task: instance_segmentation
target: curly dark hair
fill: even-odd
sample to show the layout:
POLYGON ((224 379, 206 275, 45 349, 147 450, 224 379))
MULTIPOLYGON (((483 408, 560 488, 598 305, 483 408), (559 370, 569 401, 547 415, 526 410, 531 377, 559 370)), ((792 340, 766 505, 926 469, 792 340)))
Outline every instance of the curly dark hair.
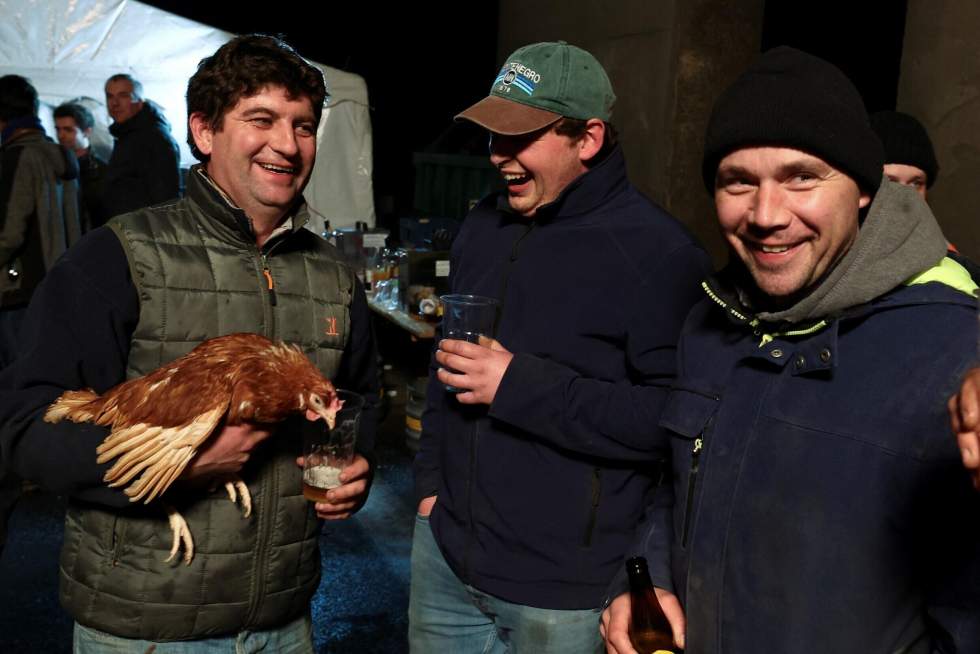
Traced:
POLYGON ((9 121, 18 118, 37 116, 39 105, 38 95, 36 90, 27 79, 21 76, 12 74, 0 77, 0 120, 9 121))
POLYGON ((79 129, 83 131, 93 128, 95 123, 93 114, 84 106, 80 104, 68 102, 60 105, 54 109, 53 114, 54 118, 72 118, 79 129))
MULTIPOLYGON (((194 114, 203 114, 212 131, 221 131, 225 114, 236 105, 241 98, 258 94, 265 86, 275 86, 284 88, 289 99, 306 97, 310 99, 318 125, 327 94, 323 74, 280 38, 268 35, 252 34, 237 37, 220 47, 212 56, 202 59, 196 72, 189 81, 186 98, 188 119, 194 114)), ((189 130, 187 141, 196 158, 205 163, 210 158, 198 149, 189 130)))

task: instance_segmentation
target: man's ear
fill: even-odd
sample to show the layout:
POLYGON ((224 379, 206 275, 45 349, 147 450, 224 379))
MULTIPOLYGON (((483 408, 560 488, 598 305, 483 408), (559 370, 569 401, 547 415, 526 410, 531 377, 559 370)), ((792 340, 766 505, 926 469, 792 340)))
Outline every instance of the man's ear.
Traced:
POLYGON ((596 118, 592 118, 586 121, 586 129, 578 144, 579 152, 579 159, 584 163, 589 161, 599 153, 604 145, 606 134, 605 126, 604 122, 596 118))
POLYGON ((206 156, 210 156, 212 151, 213 137, 213 132, 204 114, 200 112, 195 112, 188 118, 189 128, 195 144, 198 150, 206 156))

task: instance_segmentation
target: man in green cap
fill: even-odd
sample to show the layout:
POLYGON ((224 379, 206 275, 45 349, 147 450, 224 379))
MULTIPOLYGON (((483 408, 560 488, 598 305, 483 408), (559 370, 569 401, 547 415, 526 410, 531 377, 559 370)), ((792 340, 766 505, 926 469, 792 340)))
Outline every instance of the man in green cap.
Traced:
POLYGON ((632 188, 610 119, 615 97, 604 69, 591 54, 563 42, 534 44, 519 49, 505 61, 487 97, 457 116, 490 131, 490 160, 506 182, 506 190, 482 200, 467 218, 452 248, 450 292, 495 298, 499 310, 493 337, 478 344, 444 339, 434 354, 419 453, 415 464, 418 516, 413 543, 409 638, 412 652, 600 652, 598 618, 610 581, 620 570, 657 479, 667 445, 657 424, 666 392, 675 374, 675 341, 710 263, 705 253, 681 224, 632 188))

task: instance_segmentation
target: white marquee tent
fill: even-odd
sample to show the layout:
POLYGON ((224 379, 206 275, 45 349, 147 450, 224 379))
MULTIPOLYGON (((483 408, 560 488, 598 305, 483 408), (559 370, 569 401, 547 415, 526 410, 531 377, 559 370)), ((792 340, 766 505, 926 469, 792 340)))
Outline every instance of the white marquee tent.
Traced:
MULTIPOLYGON (((233 35, 132 0, 0 0, 0 75, 15 73, 30 78, 46 106, 47 116, 41 115, 53 137, 50 110, 65 100, 86 97, 98 123, 95 146, 111 147, 111 138, 105 128, 108 118, 104 106, 104 81, 114 73, 126 72, 143 82, 145 96, 162 107, 181 146, 182 165, 188 166, 195 162, 186 143, 186 110, 184 102, 187 81, 203 57, 208 56, 233 35)), ((372 186, 372 146, 367 90, 362 77, 315 63, 324 72, 330 96, 318 133, 319 155, 305 195, 316 217, 329 220, 332 227, 353 225, 356 220, 375 225, 372 186)), ((323 225, 314 223, 311 228, 319 232, 323 225)))

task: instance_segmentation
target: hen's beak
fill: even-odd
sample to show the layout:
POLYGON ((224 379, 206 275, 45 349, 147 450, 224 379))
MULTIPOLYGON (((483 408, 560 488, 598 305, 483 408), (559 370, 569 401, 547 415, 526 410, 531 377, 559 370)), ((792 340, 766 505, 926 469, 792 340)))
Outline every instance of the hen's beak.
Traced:
POLYGON ((317 411, 318 417, 322 417, 325 421, 328 426, 328 428, 332 430, 335 426, 337 410, 332 407, 328 407, 317 411))
POLYGON ((329 405, 321 409, 309 408, 306 411, 306 418, 311 421, 315 421, 323 417, 329 429, 333 429, 335 426, 337 412, 342 408, 344 402, 334 395, 331 400, 329 405))

